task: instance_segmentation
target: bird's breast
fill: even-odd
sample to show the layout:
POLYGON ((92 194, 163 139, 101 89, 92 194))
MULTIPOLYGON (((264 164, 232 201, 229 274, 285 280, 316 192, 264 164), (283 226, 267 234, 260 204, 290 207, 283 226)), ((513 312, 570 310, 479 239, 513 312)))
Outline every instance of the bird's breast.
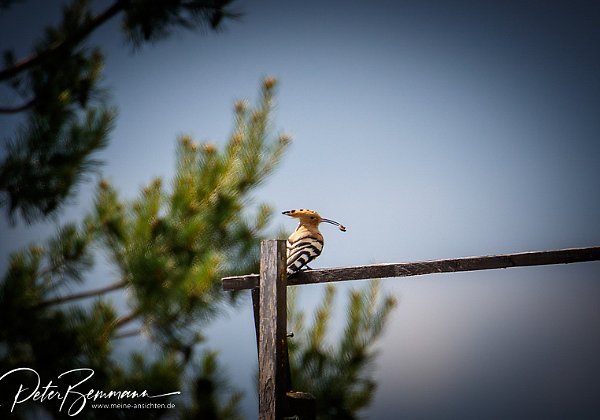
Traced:
POLYGON ((287 241, 293 244, 300 240, 307 238, 311 238, 317 240, 322 244, 324 243, 324 239, 322 235, 317 228, 309 228, 305 226, 300 225, 289 237, 287 241))

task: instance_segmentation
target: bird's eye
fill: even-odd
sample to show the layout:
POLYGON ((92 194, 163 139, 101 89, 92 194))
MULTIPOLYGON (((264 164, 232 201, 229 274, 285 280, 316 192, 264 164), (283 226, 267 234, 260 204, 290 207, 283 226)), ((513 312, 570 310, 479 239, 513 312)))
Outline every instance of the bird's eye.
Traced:
POLYGON ((314 220, 315 218, 315 216, 311 216, 310 218, 314 220))

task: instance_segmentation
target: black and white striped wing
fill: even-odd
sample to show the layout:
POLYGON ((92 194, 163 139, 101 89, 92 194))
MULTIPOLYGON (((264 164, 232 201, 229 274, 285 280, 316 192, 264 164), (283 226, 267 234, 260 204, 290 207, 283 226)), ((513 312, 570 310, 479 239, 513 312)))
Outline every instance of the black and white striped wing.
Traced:
POLYGON ((323 242, 316 238, 309 236, 297 239, 293 242, 287 241, 287 274, 290 275, 299 271, 311 261, 321 254, 323 247, 323 242))

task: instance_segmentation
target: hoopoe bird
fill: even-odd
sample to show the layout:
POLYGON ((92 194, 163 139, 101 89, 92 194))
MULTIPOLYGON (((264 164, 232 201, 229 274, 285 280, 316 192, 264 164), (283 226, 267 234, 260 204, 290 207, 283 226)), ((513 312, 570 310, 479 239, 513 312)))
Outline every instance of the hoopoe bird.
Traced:
POLYGON ((287 276, 291 275, 299 271, 309 263, 321 254, 324 243, 324 239, 318 228, 319 224, 323 222, 332 224, 338 227, 342 232, 346 232, 346 227, 335 221, 323 218, 316 212, 310 210, 301 209, 285 211, 282 214, 299 219, 299 224, 295 231, 290 235, 287 241, 287 276))

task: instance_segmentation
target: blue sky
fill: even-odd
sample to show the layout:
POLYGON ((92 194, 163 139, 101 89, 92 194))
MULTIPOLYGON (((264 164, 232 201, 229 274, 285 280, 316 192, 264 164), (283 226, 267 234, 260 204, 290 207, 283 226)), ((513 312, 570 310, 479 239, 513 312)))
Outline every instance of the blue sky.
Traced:
MULTIPOLYGON (((201 141, 223 143, 232 130, 233 101, 245 98, 254 103, 262 77, 273 74, 279 81, 273 133, 290 132, 295 140, 275 174, 256 194, 256 202, 266 201, 276 209, 311 208, 348 226, 346 235, 324 226, 326 246, 315 267, 410 261, 596 245, 600 244, 600 27, 600 6, 591 1, 456 1, 290 2, 238 1, 236 7, 245 14, 217 34, 178 33, 169 40, 132 54, 119 38, 116 23, 93 36, 108 50, 105 82, 120 113, 109 148, 103 152, 103 176, 110 178, 124 196, 132 197, 155 176, 170 177, 173 173, 176 136, 186 133, 201 141)), ((379 347, 380 353, 375 372, 379 386, 375 402, 365 414, 370 418, 442 419, 447 418, 581 418, 599 416, 600 332, 596 326, 600 315, 600 264, 586 263, 567 266, 538 267, 384 280, 383 287, 400 299, 379 347)), ((233 381, 247 392, 243 407, 249 419, 255 416, 256 400, 252 383, 256 357, 249 302, 209 329, 210 345, 219 349, 233 381)), ((15 6, 12 17, 0 16, 0 47, 18 44, 24 53, 39 29, 55 11, 45 2, 31 1, 15 6), (49 10, 36 15, 29 12, 34 5, 49 10)), ((1 266, 5 265, 9 249, 45 238, 55 227, 10 228, 2 220, 1 266)), ((63 219, 76 218, 91 204, 92 183, 84 185, 63 219)), ((323 290, 319 286, 302 287, 302 301, 308 309, 323 290)), ((0 135, 10 135, 11 119, 0 118, 0 135)), ((272 226, 293 229, 293 222, 281 215, 272 226)), ((336 308, 338 331, 343 323, 343 299, 336 308)), ((346 289, 366 284, 340 285, 340 298, 346 289)))

